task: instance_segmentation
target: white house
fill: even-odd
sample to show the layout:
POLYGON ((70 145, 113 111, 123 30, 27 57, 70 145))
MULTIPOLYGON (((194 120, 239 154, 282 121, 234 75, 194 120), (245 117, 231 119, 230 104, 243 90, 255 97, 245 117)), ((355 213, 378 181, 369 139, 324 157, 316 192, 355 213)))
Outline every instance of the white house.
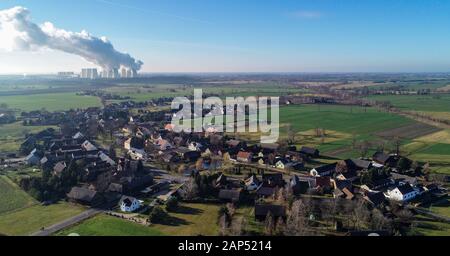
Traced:
POLYGON ((409 184, 405 184, 398 186, 391 190, 388 190, 387 193, 386 197, 387 197, 392 200, 397 201, 407 201, 412 199, 419 195, 420 193, 419 191, 415 189, 409 184))
POLYGON ((200 143, 196 142, 191 142, 188 147, 189 150, 194 151, 200 151, 202 146, 200 143))
POLYGON ((141 206, 141 204, 139 200, 133 197, 123 196, 120 201, 119 203, 121 211, 124 212, 133 212, 140 208, 141 206))

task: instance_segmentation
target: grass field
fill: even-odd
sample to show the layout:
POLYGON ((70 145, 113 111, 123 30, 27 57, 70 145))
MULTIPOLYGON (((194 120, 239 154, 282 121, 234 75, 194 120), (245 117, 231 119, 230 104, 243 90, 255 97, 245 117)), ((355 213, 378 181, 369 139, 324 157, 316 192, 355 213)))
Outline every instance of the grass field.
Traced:
POLYGON ((55 93, 53 94, 41 94, 27 95, 5 96, 0 96, 0 103, 7 103, 8 107, 14 109, 18 109, 22 111, 26 111, 39 110, 44 108, 49 111, 65 110, 81 108, 93 107, 97 107, 101 106, 101 102, 97 97, 89 96, 77 96, 76 93, 55 93))
POLYGON ((39 231, 41 227, 47 227, 54 224, 81 213, 86 209, 83 207, 62 202, 48 206, 37 205, 0 215, 0 233, 8 235, 28 235, 34 232, 39 231))
POLYGON ((405 110, 423 111, 438 112, 450 112, 450 94, 444 94, 442 95, 388 95, 372 96, 368 99, 382 101, 389 101, 396 107, 405 110))
POLYGON ((163 235, 160 231, 154 228, 144 226, 114 217, 101 214, 87 220, 80 224, 62 231, 55 235, 64 236, 74 233, 78 234, 82 236, 154 236, 163 235))
POLYGON ((170 212, 166 223, 162 224, 155 224, 150 227, 148 227, 113 217, 104 215, 100 215, 85 221, 80 224, 62 231, 57 235, 67 235, 72 233, 76 233, 83 236, 104 236, 133 235, 137 236, 174 235, 186 236, 205 235, 218 235, 218 227, 217 222, 220 205, 208 204, 194 204, 182 203, 176 213, 170 212))
POLYGON ((34 199, 21 189, 14 183, 8 178, 4 176, 0 176, 0 214, 27 207, 37 203, 34 199))

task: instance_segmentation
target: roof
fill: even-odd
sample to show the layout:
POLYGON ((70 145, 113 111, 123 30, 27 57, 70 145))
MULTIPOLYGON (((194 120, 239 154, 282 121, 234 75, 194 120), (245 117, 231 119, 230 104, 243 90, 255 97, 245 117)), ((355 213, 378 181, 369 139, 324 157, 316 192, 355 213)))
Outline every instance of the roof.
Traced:
POLYGON ((97 192, 85 188, 79 187, 73 187, 69 193, 67 195, 69 198, 81 201, 88 202, 92 202, 93 198, 94 199, 97 194, 97 192))
POLYGON ((385 199, 383 192, 377 192, 375 193, 368 193, 365 197, 366 201, 367 200, 376 206, 380 205, 385 199))
POLYGON ((250 177, 246 180, 245 179, 245 184, 248 186, 254 183, 257 184, 261 183, 260 182, 256 176, 254 175, 253 175, 250 177))
POLYGON ((260 147, 264 149, 277 150, 279 148, 279 144, 273 143, 262 143, 261 142, 260 147))
POLYGON ((356 166, 363 169, 369 169, 371 167, 372 163, 373 162, 365 160, 359 159, 351 159, 352 161, 355 165, 356 166))
POLYGON ((241 141, 237 140, 229 140, 225 143, 229 146, 234 147, 240 146, 238 145, 241 144, 241 141))
POLYGON ((318 150, 314 148, 308 147, 303 146, 300 151, 302 153, 313 155, 319 152, 318 150))
POLYGON ((235 200, 240 200, 241 190, 231 190, 223 189, 219 191, 219 197, 220 199, 235 200))
POLYGON ((127 196, 122 196, 122 198, 120 200, 119 204, 125 203, 124 204, 126 205, 124 206, 130 207, 132 205, 133 201, 137 200, 136 198, 127 196))
POLYGON ((246 159, 250 158, 252 154, 249 152, 241 151, 237 154, 237 158, 241 158, 246 159))
POLYGON ((397 188, 403 195, 414 192, 414 190, 411 185, 407 184, 403 184, 405 185, 397 186, 397 188))
POLYGON ((275 194, 277 189, 276 187, 261 186, 257 189, 256 193, 261 196, 271 196, 275 194))
POLYGON ((286 207, 281 205, 263 204, 255 205, 255 216, 267 216, 269 212, 275 217, 285 217, 286 215, 286 207))
POLYGON ((376 152, 373 156, 373 160, 380 163, 385 164, 392 156, 393 155, 386 154, 382 152, 376 152))
POLYGON ((332 163, 334 164, 329 164, 325 165, 315 168, 315 169, 318 173, 319 175, 323 173, 330 172, 334 172, 336 169, 337 163, 332 163))
POLYGON ((56 173, 60 174, 67 166, 65 162, 61 161, 62 162, 59 162, 55 165, 53 169, 56 173))

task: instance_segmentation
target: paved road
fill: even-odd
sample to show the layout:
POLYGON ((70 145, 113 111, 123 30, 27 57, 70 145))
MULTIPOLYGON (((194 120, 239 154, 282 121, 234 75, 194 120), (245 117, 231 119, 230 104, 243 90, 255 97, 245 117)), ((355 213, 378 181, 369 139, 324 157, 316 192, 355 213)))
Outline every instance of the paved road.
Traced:
POLYGON ((74 225, 95 215, 102 212, 104 210, 96 209, 89 209, 78 215, 74 216, 59 223, 55 224, 40 231, 31 234, 31 236, 48 236, 70 226, 74 225))

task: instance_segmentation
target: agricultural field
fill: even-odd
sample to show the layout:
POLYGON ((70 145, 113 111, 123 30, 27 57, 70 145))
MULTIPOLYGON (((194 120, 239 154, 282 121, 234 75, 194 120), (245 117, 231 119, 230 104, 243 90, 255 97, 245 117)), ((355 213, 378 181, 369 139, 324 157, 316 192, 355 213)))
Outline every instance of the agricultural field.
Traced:
POLYGON ((384 101, 388 101, 396 107, 403 110, 415 111, 438 112, 450 112, 450 94, 441 94, 437 95, 378 95, 367 98, 371 100, 384 101))
POLYGON ((286 126, 296 133, 296 144, 300 145, 308 145, 317 147, 326 154, 331 153, 336 156, 343 157, 354 157, 359 154, 350 148, 353 138, 357 141, 367 140, 368 141, 379 141, 380 137, 376 134, 384 131, 388 131, 405 126, 418 125, 416 121, 390 113, 382 112, 372 108, 342 106, 330 105, 303 105, 299 106, 288 106, 284 107, 280 110, 281 136, 286 136, 287 130, 286 126), (323 137, 314 136, 314 132, 317 128, 324 129, 326 135, 323 137))
POLYGON ((0 216, 5 213, 24 208, 31 206, 38 203, 34 199, 21 189, 6 176, 0 175, 0 216))
POLYGON ((84 207, 63 202, 62 202, 48 206, 37 205, 14 211, 0 214, 0 233, 8 235, 28 235, 39 230, 43 227, 50 226, 66 219, 79 214, 85 210, 84 207))
POLYGON ((79 96, 75 93, 69 92, 71 93, 60 93, 38 94, 24 95, 4 96, 0 96, 0 104, 3 103, 7 104, 9 108, 18 110, 23 111, 28 111, 44 109, 51 111, 65 110, 81 108, 94 107, 100 107, 101 105, 99 98, 91 96, 79 96))
POLYGON ((76 233, 83 236, 104 236, 127 235, 144 236, 167 235, 191 236, 200 235, 217 235, 219 230, 217 225, 218 213, 220 205, 208 204, 198 204, 182 203, 179 207, 178 211, 169 213, 170 217, 168 218, 167 223, 161 224, 155 224, 149 227, 134 223, 114 217, 104 215, 100 215, 85 221, 75 226, 62 231, 57 235, 67 235, 72 233, 76 233))

